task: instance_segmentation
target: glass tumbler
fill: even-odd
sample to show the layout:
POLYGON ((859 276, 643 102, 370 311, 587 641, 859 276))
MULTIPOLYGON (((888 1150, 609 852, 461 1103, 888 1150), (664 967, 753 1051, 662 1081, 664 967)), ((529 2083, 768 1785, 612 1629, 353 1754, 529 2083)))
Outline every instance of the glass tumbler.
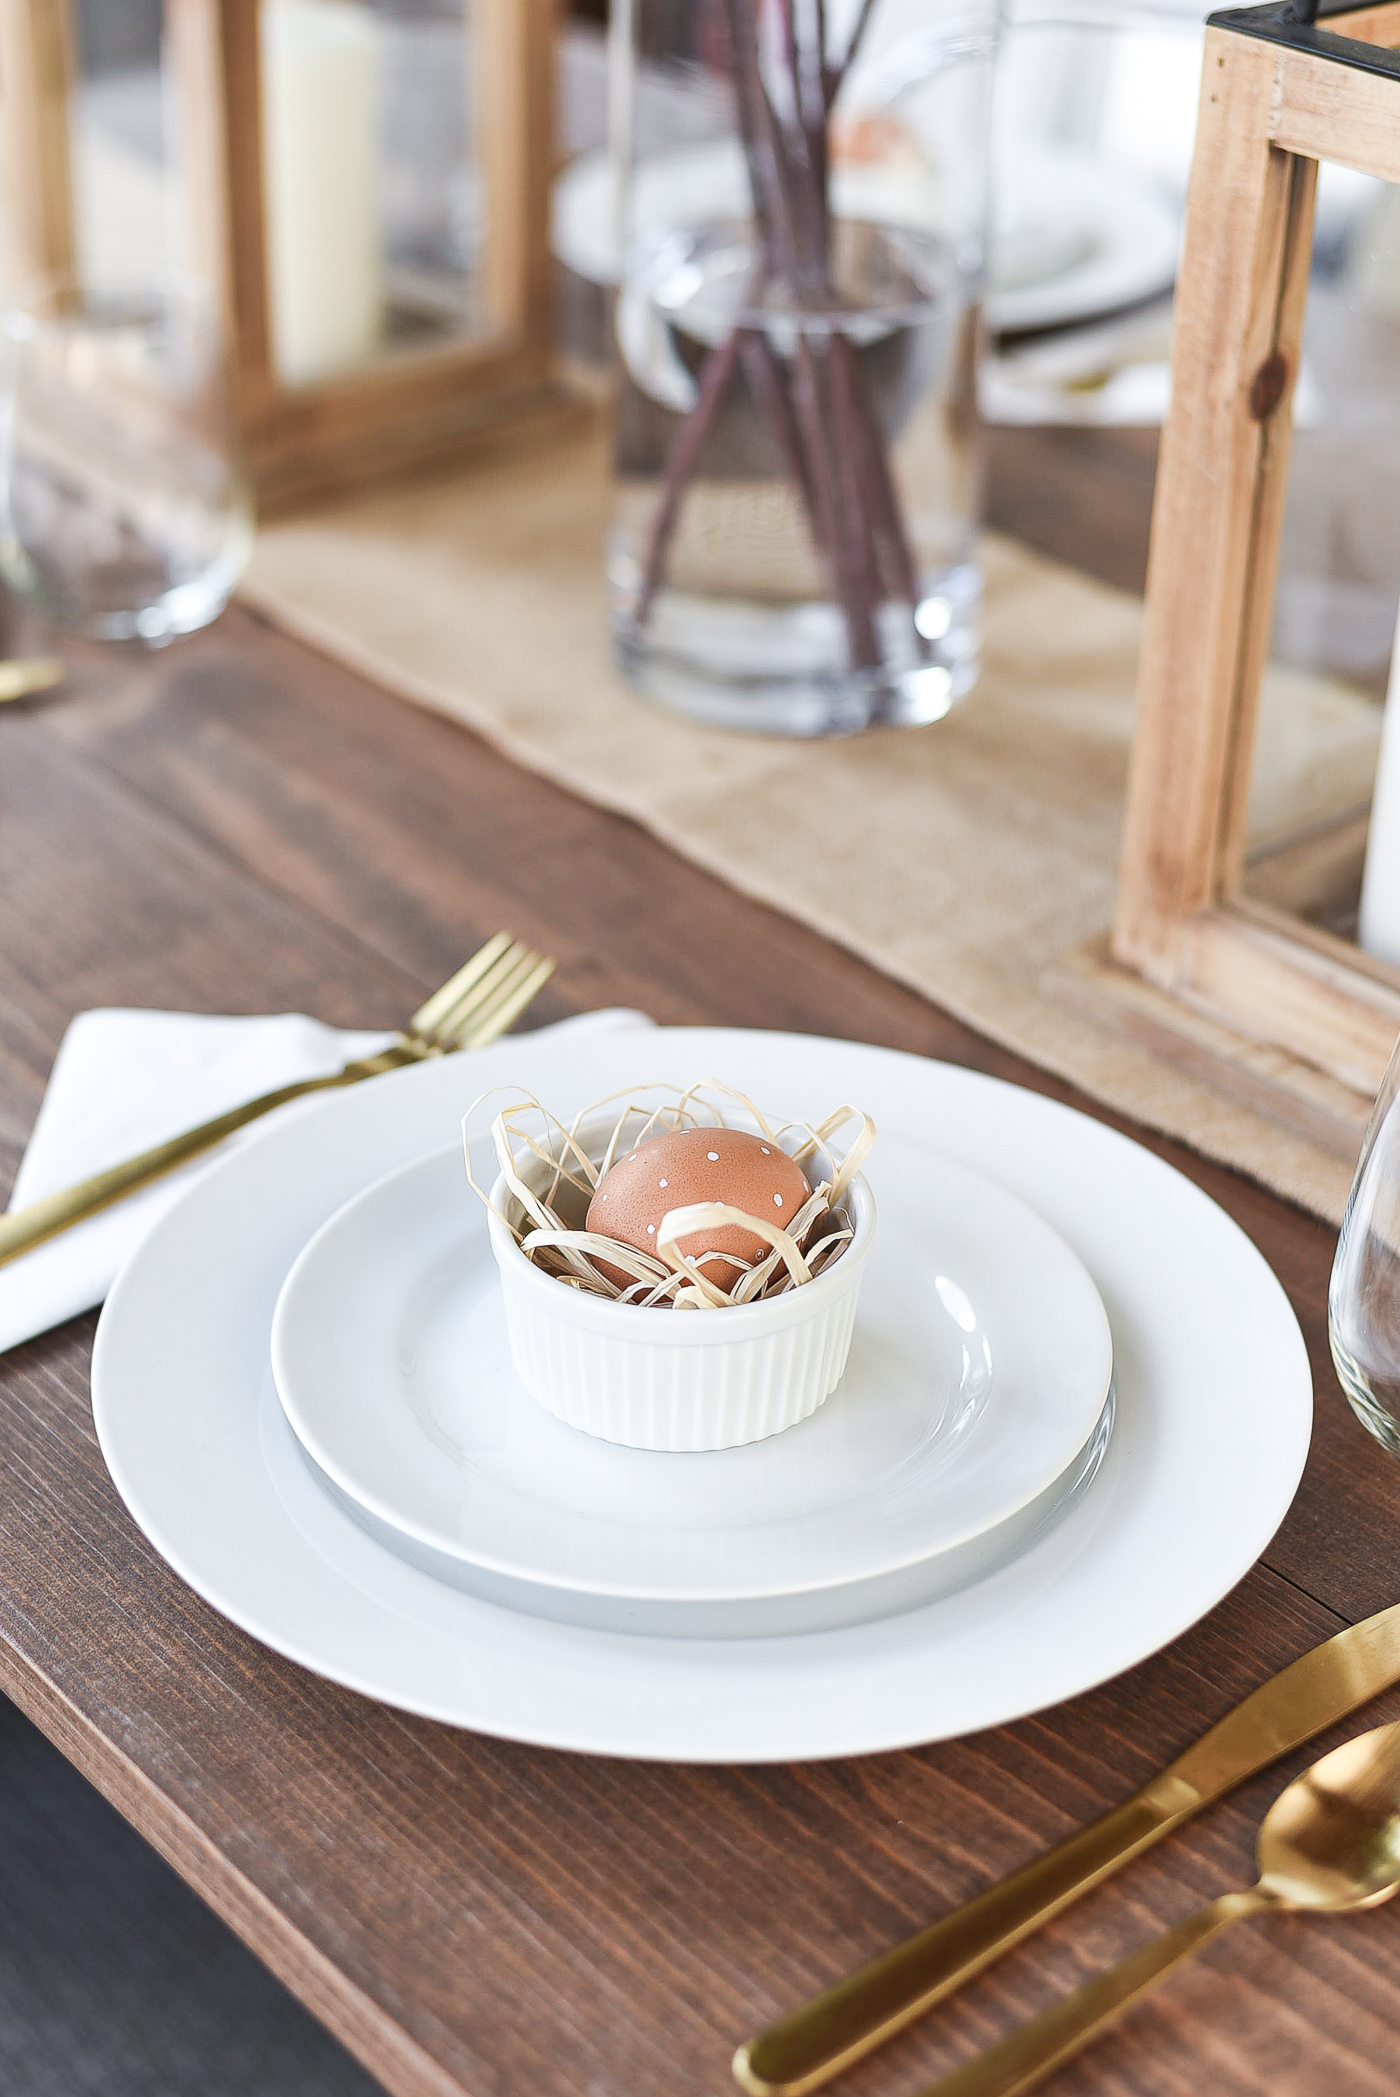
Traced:
POLYGON ((1371 1115, 1343 1221, 1329 1287, 1329 1338, 1334 1364, 1348 1401, 1364 1425, 1392 1453, 1400 1456, 1400 1047, 1397 1043, 1371 1115))
POLYGON ((0 575, 58 626, 87 637, 160 643, 208 624, 222 610, 245 564, 252 536, 251 508, 243 476, 219 326, 208 289, 196 282, 175 282, 137 291, 99 291, 60 281, 46 286, 5 314, 0 392, 0 575))
POLYGON ((613 634, 623 669, 643 692, 666 707, 723 726, 803 736, 936 721, 972 688, 978 674, 980 597, 975 385, 984 261, 994 9, 917 0, 619 0, 612 13, 612 198, 620 219, 621 278, 616 297, 615 499, 608 563, 613 634))

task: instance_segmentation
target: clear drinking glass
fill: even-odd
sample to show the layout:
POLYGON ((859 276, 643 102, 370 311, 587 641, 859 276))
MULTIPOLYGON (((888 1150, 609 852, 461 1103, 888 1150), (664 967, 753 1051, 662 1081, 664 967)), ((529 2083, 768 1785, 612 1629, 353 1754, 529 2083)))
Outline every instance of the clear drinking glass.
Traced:
POLYGON ((938 719, 975 684, 979 659, 978 477, 975 384, 985 240, 994 9, 924 0, 632 0, 613 9, 613 202, 623 221, 616 315, 619 385, 615 439, 616 495, 608 561, 614 636, 623 668, 645 693, 671 708, 717 724, 774 733, 819 734, 938 719))
POLYGON ((0 385, 0 575, 57 625, 89 637, 158 643, 207 625, 224 606, 244 566, 251 542, 251 510, 241 466, 219 325, 206 287, 196 282, 175 281, 139 291, 86 289, 74 283, 51 283, 5 314, 0 385))
POLYGON ((1348 1400, 1362 1423, 1392 1453, 1400 1456, 1400 1047, 1397 1043, 1372 1112, 1343 1221, 1329 1289, 1329 1336, 1334 1365, 1348 1400))

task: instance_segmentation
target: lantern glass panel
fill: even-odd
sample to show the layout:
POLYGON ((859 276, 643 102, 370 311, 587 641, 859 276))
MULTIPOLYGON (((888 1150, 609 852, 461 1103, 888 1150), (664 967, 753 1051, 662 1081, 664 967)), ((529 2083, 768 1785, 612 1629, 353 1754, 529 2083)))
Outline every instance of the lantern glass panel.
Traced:
MULTIPOLYGON (((1400 187, 1326 162, 1319 169, 1312 263, 1298 377, 1270 648, 1251 778, 1250 835, 1243 875, 1244 893, 1349 939, 1356 939, 1369 825, 1400 596, 1400 249, 1400 187)), ((1400 855, 1397 848, 1393 900, 1362 941, 1385 960, 1400 962, 1400 855)), ((1386 822, 1400 826, 1399 777, 1386 822)), ((1399 722, 1389 765, 1400 770, 1399 722)))
POLYGON ((480 287, 486 212, 479 162, 470 14, 460 0, 260 0, 260 69, 264 200, 273 360, 278 380, 292 386, 329 379, 388 354, 478 337, 486 326, 480 287))
POLYGON ((1194 139, 1204 31, 1200 17, 1168 4, 1116 4, 1106 11, 1093 0, 1007 0, 998 59, 992 138, 993 211, 991 273, 985 308, 989 347, 978 382, 983 415, 997 426, 1128 427, 1159 423, 1169 395, 1171 302, 1194 139))
POLYGON ((181 264, 179 228, 169 136, 169 101, 162 64, 164 11, 160 0, 77 0, 72 10, 73 74, 68 123, 74 271, 90 290, 125 290, 147 286, 181 264))

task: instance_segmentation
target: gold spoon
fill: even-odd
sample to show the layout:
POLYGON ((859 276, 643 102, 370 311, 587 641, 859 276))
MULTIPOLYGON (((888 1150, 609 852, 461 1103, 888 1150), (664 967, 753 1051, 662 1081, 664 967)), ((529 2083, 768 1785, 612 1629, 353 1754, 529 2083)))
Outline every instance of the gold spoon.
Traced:
POLYGON ((1137 1999, 1230 1923, 1265 1910, 1338 1912, 1380 1905, 1400 1889, 1400 1723, 1364 1733, 1320 1759, 1281 1794, 1260 1826, 1257 1847, 1260 1877, 1255 1887, 1225 1894, 927 2090, 923 2097, 1018 2097, 1075 2055, 1137 1999))

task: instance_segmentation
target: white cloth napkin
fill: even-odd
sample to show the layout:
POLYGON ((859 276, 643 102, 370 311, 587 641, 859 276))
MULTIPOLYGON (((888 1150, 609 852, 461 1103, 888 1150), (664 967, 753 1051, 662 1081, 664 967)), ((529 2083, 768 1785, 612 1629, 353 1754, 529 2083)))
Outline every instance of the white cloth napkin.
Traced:
MULTIPOLYGON (((302 1015, 216 1017, 142 1010, 100 1009, 78 1015, 65 1033, 9 1205, 16 1210, 283 1083, 329 1073, 389 1042, 392 1034, 340 1031, 302 1015)), ((0 1269, 0 1353, 103 1301, 125 1259, 196 1177, 228 1149, 226 1144, 0 1269)), ((650 1024, 640 1012, 606 1010, 569 1019, 546 1031, 553 1035, 650 1024)), ((246 1141, 270 1125, 271 1115, 229 1139, 229 1145, 246 1141)))

